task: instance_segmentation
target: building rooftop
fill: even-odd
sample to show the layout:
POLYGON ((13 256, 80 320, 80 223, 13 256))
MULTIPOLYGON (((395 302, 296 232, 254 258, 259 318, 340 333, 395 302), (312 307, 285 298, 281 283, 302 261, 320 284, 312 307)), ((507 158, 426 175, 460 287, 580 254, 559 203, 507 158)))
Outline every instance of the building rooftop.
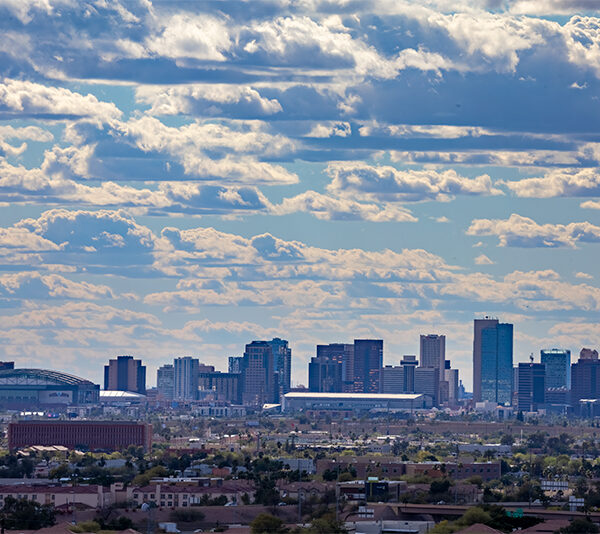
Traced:
POLYGON ((131 400, 142 400, 146 399, 146 395, 134 392, 129 391, 113 390, 100 390, 99 395, 101 400, 110 400, 114 399, 131 400))
POLYGON ((424 394, 398 394, 376 393, 335 393, 313 392, 291 392, 284 395, 284 397, 289 399, 300 398, 323 398, 356 400, 365 399, 390 400, 415 400, 421 398, 424 394))

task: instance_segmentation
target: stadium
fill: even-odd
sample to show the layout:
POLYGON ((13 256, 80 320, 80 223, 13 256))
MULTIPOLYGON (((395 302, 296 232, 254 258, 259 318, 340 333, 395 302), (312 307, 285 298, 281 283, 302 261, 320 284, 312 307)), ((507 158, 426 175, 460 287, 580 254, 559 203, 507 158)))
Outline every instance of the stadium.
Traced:
POLYGON ((48 408, 57 407, 89 405, 98 403, 100 386, 88 380, 62 372, 40 369, 9 369, 0 371, 0 407, 6 409, 48 408))

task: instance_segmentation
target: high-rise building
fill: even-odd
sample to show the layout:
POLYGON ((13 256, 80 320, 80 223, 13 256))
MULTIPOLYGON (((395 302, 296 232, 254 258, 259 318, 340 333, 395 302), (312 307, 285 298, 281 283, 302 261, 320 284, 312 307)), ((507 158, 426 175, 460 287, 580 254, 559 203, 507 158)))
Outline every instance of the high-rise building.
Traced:
POLYGON ((350 344, 336 343, 325 345, 317 345, 316 350, 316 357, 312 358, 309 364, 309 390, 315 392, 347 392, 352 391, 352 369, 354 349, 354 345, 350 344))
POLYGON ((501 404, 510 404, 512 400, 513 384, 513 324, 501 323, 496 319, 487 318, 481 319, 475 319, 474 326, 473 364, 474 379, 473 384, 475 401, 489 401, 501 404))
POLYGON ((546 388, 563 388, 570 389, 571 385, 571 355, 570 350, 558 349, 546 349, 541 351, 541 363, 545 364, 546 368, 546 388))
POLYGON ((425 367, 434 367, 443 370, 445 366, 445 343, 446 339, 445 335, 430 334, 428 335, 420 335, 420 366, 425 367))
POLYGON ((280 402, 281 396, 291 391, 291 349, 288 345, 288 341, 279 338, 275 338, 268 342, 272 348, 273 358, 273 370, 276 375, 275 379, 277 384, 275 394, 273 401, 277 403, 280 402))
POLYGON ((591 360, 598 360, 599 355, 597 350, 593 349, 586 348, 582 348, 580 352, 580 359, 591 360))
POLYGON ((353 388, 354 392, 363 393, 379 393, 381 389, 381 372, 383 365, 383 340, 367 339, 354 339, 354 352, 353 365, 354 381, 353 388))
POLYGON ((430 396, 433 401, 433 405, 436 406, 439 402, 439 379, 440 369, 435 367, 422 367, 420 366, 415 368, 414 372, 415 380, 415 393, 425 394, 430 396))
POLYGON ((226 401, 235 404, 241 404, 241 395, 240 380, 241 374, 237 373, 224 373, 216 371, 214 370, 205 372, 201 370, 198 375, 199 390, 202 392, 211 392, 215 400, 220 401, 226 401))
POLYGON ((7 370, 12 370, 15 368, 14 365, 14 361, 0 361, 0 371, 7 370))
POLYGON ((119 356, 115 359, 109 360, 109 364, 104 367, 104 390, 111 390, 128 391, 141 394, 146 394, 146 369, 141 360, 134 359, 133 356, 119 356))
POLYGON ((415 369, 417 368, 418 364, 416 356, 412 355, 404 355, 400 363, 403 369, 403 393, 416 393, 415 384, 415 369))
POLYGON ((174 396, 174 368, 173 364, 165 364, 157 369, 157 388, 159 396, 167 400, 173 400, 174 396))
POLYGON ((445 363, 444 375, 444 379, 448 384, 448 400, 450 403, 454 403, 458 400, 459 396, 459 373, 458 369, 452 369, 450 360, 446 360, 445 363))
POLYGON ((531 412, 536 411, 545 404, 546 376, 546 368, 544 363, 519 363, 518 370, 517 410, 525 412, 531 412))
POLYGON ((405 393, 404 386, 404 370, 403 366, 384 366, 382 370, 382 393, 391 394, 398 394, 405 393))
POLYGON ((600 364, 597 351, 589 349, 582 349, 578 362, 572 364, 571 369, 571 402, 574 409, 578 409, 579 402, 583 399, 600 399, 600 364))
POLYGON ((242 372, 242 365, 243 357, 229 357, 228 364, 228 371, 229 373, 238 374, 242 372))
POLYGON ((274 372, 273 353, 271 345, 266 341, 255 341, 246 345, 242 365, 242 401, 244 405, 261 406, 266 403, 272 403, 278 390, 276 383, 276 377, 274 372))
POLYGON ((174 400, 179 401, 188 401, 197 399, 198 389, 199 359, 188 356, 183 357, 174 358, 174 400))

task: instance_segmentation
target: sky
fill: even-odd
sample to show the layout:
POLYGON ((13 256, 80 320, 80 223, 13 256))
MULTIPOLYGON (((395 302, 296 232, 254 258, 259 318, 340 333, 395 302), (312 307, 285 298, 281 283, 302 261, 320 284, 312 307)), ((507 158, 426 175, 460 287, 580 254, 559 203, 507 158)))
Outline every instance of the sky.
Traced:
POLYGON ((544 348, 597 348, 600 335, 600 172, 600 11, 597 0, 269 0, 184 2, 45 0, 0 0, 0 359, 15 361, 17 366, 58 369, 100 382, 108 359, 126 353, 147 363, 149 384, 155 384, 155 368, 177 356, 192 355, 220 370, 253 339, 286 338, 293 351, 292 383, 307 383, 307 364, 318 343, 351 342, 355 338, 384 338, 384 364, 397 365, 403 354, 418 354, 419 334, 446 334, 448 356, 468 390, 472 384, 472 320, 488 314, 515 325, 514 360, 524 362, 544 348))

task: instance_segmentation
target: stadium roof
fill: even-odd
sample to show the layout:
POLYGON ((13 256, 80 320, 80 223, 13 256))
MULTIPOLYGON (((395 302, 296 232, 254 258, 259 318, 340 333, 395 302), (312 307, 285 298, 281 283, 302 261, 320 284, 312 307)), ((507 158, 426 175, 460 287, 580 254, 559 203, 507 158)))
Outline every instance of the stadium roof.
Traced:
POLYGON ((142 394, 134 392, 118 390, 100 390, 99 394, 101 400, 121 399, 124 400, 142 400, 146 399, 146 396, 142 394))
POLYGON ((375 393, 336 393, 314 392, 291 392, 285 394, 284 397, 289 399, 298 398, 310 399, 311 398, 323 398, 357 400, 363 399, 386 400, 415 400, 421 398, 424 394, 420 393, 416 394, 397 394, 375 393))
POLYGON ((57 371, 31 368, 19 368, 0 371, 0 384, 5 384, 9 381, 38 380, 51 382, 56 384, 67 385, 93 385, 93 382, 73 375, 57 371))

